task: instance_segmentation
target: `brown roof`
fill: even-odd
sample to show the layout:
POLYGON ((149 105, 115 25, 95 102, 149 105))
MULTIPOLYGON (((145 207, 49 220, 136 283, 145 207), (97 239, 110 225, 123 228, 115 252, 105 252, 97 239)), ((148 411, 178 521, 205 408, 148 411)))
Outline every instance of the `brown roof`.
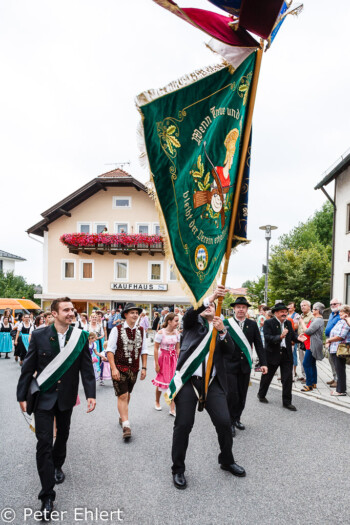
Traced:
POLYGON ((126 178, 124 177, 128 178, 132 177, 131 175, 122 169, 121 168, 117 168, 117 169, 112 170, 103 174, 99 175, 98 178, 126 178))
POLYGON ((232 295, 242 296, 245 296, 247 293, 247 288, 238 288, 234 289, 233 288, 229 289, 229 291, 232 295))
POLYGON ((118 168, 97 177, 93 179, 85 185, 66 197, 47 210, 41 213, 43 219, 28 229, 26 233, 30 233, 44 237, 44 231, 48 231, 47 226, 63 215, 70 216, 70 211, 78 205, 86 200, 99 191, 107 191, 107 187, 133 187, 138 191, 143 191, 147 193, 146 187, 140 182, 122 169, 118 168))

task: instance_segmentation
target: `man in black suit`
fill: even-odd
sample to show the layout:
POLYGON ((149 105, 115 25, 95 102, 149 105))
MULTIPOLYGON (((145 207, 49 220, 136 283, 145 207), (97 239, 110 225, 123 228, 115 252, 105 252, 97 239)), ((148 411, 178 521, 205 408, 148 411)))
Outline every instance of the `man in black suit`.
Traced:
POLYGON ((66 456, 66 444, 69 436, 70 422, 73 408, 77 399, 80 372, 87 400, 87 412, 93 411, 96 404, 96 382, 88 342, 88 333, 82 331, 74 332, 71 324, 74 317, 74 308, 68 296, 53 301, 51 309, 55 324, 33 332, 27 355, 23 363, 17 389, 17 399, 23 412, 27 409, 26 398, 33 375, 36 371, 38 383, 49 374, 47 366, 57 357, 62 359, 63 364, 55 373, 48 377, 46 385, 42 384, 35 410, 35 429, 37 441, 37 467, 42 487, 38 497, 42 502, 43 520, 48 520, 53 509, 53 502, 55 498, 54 485, 64 482, 65 476, 61 469, 66 456), (53 432, 54 418, 56 418, 57 436, 53 446, 53 432), (66 353, 72 349, 70 360, 66 360, 66 353), (72 340, 65 353, 65 347, 72 335, 72 340), (73 348, 73 339, 78 341, 73 348), (40 375, 44 372, 40 381, 40 375))
POLYGON ((283 406, 292 411, 296 411, 296 407, 292 403, 292 381, 293 363, 292 342, 296 343, 298 340, 290 321, 286 320, 288 313, 287 307, 283 303, 279 303, 272 308, 273 318, 265 321, 263 331, 264 329, 265 346, 268 368, 268 374, 262 375, 258 395, 258 399, 263 403, 267 403, 266 395, 270 384, 277 369, 280 367, 282 386, 282 394, 283 406))
POLYGON ((257 324, 255 321, 246 318, 249 306, 251 306, 245 297, 238 297, 231 305, 234 309, 233 321, 236 327, 235 338, 235 345, 233 351, 225 353, 228 393, 227 398, 232 426, 232 435, 235 436, 236 428, 244 431, 245 427, 241 422, 240 419, 245 406, 250 377, 252 358, 252 346, 253 344, 257 353, 263 374, 267 373, 267 364, 265 352, 257 324), (247 343, 249 347, 247 350, 247 343))
MULTIPOLYGON (((216 430, 220 447, 220 452, 218 460, 222 469, 228 471, 237 476, 245 477, 245 470, 234 462, 232 451, 232 441, 231 426, 226 397, 226 375, 223 354, 223 347, 230 341, 232 347, 233 343, 220 317, 215 316, 215 299, 226 294, 226 290, 223 286, 219 286, 212 295, 204 300, 202 306, 196 310, 189 308, 183 318, 183 337, 177 367, 178 372, 209 332, 209 323, 213 325, 218 331, 216 346, 213 358, 213 367, 205 405, 216 430)), ((176 417, 174 425, 172 452, 172 469, 174 485, 179 489, 185 489, 187 485, 184 474, 185 470, 185 459, 190 433, 194 424, 195 414, 198 398, 203 396, 207 356, 194 372, 192 376, 183 386, 175 398, 176 410, 176 417)))

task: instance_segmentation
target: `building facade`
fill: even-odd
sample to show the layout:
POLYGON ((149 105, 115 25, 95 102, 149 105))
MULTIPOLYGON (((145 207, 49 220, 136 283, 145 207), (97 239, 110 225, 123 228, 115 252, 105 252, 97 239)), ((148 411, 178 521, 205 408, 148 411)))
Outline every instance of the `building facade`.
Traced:
POLYGON ((346 153, 329 173, 326 173, 321 182, 314 188, 322 190, 333 205, 334 209, 333 239, 331 296, 336 297, 343 303, 350 304, 350 153, 346 153), (328 193, 325 187, 334 181, 334 197, 332 198, 328 193))
POLYGON ((163 242, 159 239, 160 231, 157 212, 145 186, 123 170, 117 169, 96 178, 43 213, 43 220, 28 229, 28 233, 43 237, 44 260, 43 293, 35 296, 41 299, 43 309, 47 308, 53 299, 67 295, 72 299, 78 311, 91 313, 93 308, 107 309, 122 306, 127 302, 134 302, 150 311, 154 307, 182 305, 188 305, 188 300, 164 255, 163 242), (138 242, 134 242, 136 234, 138 242))
POLYGON ((19 261, 23 261, 27 260, 21 257, 7 252, 2 250, 0 250, 0 272, 6 273, 9 272, 15 272, 15 263, 19 261))

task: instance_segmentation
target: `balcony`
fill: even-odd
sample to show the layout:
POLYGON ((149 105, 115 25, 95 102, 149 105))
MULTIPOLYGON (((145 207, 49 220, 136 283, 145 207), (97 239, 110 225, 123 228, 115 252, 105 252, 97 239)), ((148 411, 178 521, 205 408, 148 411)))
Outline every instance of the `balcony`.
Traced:
POLYGON ((135 253, 140 256, 143 254, 148 254, 152 256, 157 253, 164 255, 164 246, 162 237, 156 235, 134 234, 92 234, 75 233, 71 234, 65 234, 60 237, 60 241, 68 248, 69 252, 77 255, 81 253, 90 255, 94 253, 101 255, 108 253, 112 255, 123 254, 128 256, 131 253, 135 253))
POLYGON ((85 253, 90 256, 93 252, 102 255, 109 253, 114 256, 121 253, 125 255, 130 255, 130 253, 135 253, 140 256, 144 253, 151 255, 158 253, 164 254, 164 246, 162 237, 158 235, 153 235, 135 234, 129 235, 125 233, 112 234, 106 233, 97 233, 93 234, 85 233, 65 233, 60 237, 60 241, 68 248, 69 252, 74 254, 85 253))

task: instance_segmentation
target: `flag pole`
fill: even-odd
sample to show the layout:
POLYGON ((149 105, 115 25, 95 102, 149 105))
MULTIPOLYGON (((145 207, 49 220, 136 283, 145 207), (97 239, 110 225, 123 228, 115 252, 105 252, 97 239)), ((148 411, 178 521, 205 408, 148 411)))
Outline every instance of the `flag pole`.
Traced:
MULTIPOLYGON (((232 249, 232 243, 238 208, 240 194, 249 142, 252 124, 252 119, 256 96, 258 81, 261 65, 262 57, 264 45, 262 40, 257 51, 257 53, 252 82, 246 124, 243 137, 241 155, 238 172, 236 187, 228 235, 221 285, 225 287, 229 262, 232 249)), ((205 382, 205 398, 206 396, 212 367, 217 335, 217 331, 214 327, 212 334, 206 371, 205 382)), ((223 297, 219 297, 215 315, 220 316, 222 307, 223 297)))

